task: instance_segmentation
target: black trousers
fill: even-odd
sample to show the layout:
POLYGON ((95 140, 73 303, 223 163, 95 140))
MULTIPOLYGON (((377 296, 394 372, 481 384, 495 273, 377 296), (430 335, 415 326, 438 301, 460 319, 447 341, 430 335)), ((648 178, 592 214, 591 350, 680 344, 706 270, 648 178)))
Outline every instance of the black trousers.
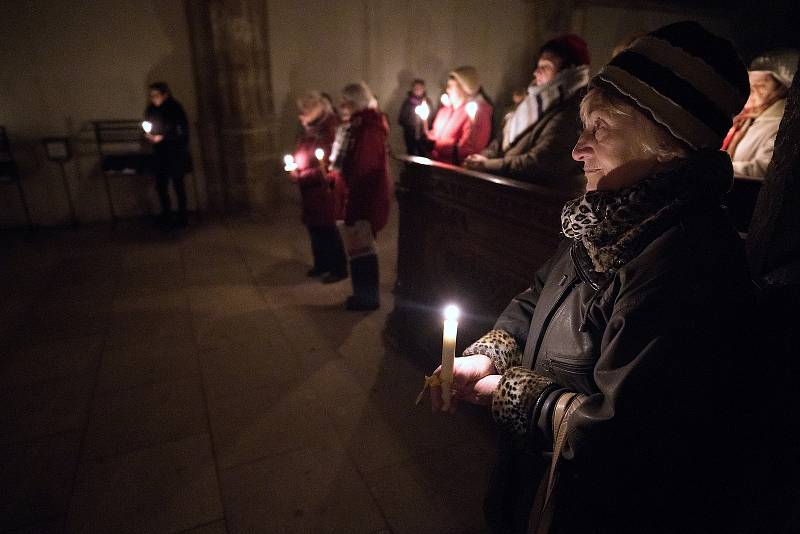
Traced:
POLYGON ((170 181, 172 183, 178 204, 177 208, 180 215, 185 215, 187 210, 187 199, 184 179, 186 168, 187 155, 179 151, 170 151, 155 155, 155 173, 156 186, 162 210, 162 214, 168 214, 172 211, 171 202, 168 189, 170 181))
POLYGON ((329 272, 335 275, 347 276, 347 259, 339 232, 335 225, 327 225, 325 226, 307 226, 310 238, 314 265, 314 269, 319 272, 329 272))

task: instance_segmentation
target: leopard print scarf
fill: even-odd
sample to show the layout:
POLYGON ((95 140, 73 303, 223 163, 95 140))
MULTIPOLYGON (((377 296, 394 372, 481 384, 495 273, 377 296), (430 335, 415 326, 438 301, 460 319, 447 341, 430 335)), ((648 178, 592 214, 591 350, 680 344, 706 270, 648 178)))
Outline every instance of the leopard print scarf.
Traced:
POLYGON ((608 272, 627 250, 636 249, 636 244, 655 227, 675 217, 688 204, 701 198, 719 200, 719 196, 729 188, 732 182, 732 167, 727 153, 716 150, 701 151, 670 169, 645 179, 628 188, 614 191, 591 191, 567 203, 562 210, 562 231, 566 237, 581 240, 597 272, 608 272))

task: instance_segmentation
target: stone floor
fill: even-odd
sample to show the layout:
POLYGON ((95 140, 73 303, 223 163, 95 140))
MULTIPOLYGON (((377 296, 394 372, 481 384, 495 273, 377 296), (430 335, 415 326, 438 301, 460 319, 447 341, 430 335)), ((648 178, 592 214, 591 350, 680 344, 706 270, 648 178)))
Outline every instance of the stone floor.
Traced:
POLYGON ((418 355, 401 354, 385 341, 383 326, 392 304, 397 225, 395 219, 379 238, 383 307, 374 313, 346 313, 340 305, 349 292, 349 281, 326 287, 303 276, 309 265, 308 238, 297 220, 296 206, 289 206, 271 225, 246 218, 196 222, 185 232, 163 235, 143 221, 70 229, 0 232, 0 532, 216 533, 231 532, 457 533, 482 532, 481 501, 493 452, 490 424, 482 410, 444 416, 413 404, 425 370, 418 355))

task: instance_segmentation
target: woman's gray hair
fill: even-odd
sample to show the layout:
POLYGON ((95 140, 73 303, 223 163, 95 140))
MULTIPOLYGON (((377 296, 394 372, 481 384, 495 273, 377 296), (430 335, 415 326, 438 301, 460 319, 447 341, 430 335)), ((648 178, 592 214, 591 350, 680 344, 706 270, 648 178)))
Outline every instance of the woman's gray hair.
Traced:
POLYGON ((322 106, 325 112, 330 113, 332 112, 332 107, 331 102, 319 91, 313 90, 305 93, 296 99, 297 108, 301 111, 306 111, 318 105, 322 106))
POLYGON ((639 128, 639 132, 633 132, 636 139, 645 151, 655 155, 660 162, 665 162, 676 159, 682 159, 689 156, 689 148, 682 142, 641 112, 631 114, 632 110, 639 112, 638 108, 628 103, 620 96, 603 87, 593 87, 582 100, 580 106, 580 117, 585 127, 588 123, 590 112, 602 110, 610 115, 626 116, 633 118, 639 128))
POLYGON ((374 107, 376 101, 369 87, 363 82, 356 83, 352 83, 345 86, 342 91, 342 98, 353 106, 353 111, 359 111, 370 107, 374 107))

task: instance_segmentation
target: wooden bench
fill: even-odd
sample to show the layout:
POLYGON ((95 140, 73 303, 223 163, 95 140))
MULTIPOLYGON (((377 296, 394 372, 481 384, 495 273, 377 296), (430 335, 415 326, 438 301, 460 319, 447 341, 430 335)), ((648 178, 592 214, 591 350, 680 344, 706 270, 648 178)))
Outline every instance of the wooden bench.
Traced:
POLYGON ((489 329, 499 314, 516 294, 528 287, 537 268, 553 254, 560 240, 560 213, 565 202, 580 195, 584 191, 575 189, 557 190, 462 168, 413 156, 396 157, 402 168, 396 188, 399 210, 397 277, 395 288, 395 306, 387 322, 387 330, 399 344, 421 354, 433 365, 441 349, 442 307, 452 301, 461 307, 462 317, 459 323, 458 352, 489 329))

